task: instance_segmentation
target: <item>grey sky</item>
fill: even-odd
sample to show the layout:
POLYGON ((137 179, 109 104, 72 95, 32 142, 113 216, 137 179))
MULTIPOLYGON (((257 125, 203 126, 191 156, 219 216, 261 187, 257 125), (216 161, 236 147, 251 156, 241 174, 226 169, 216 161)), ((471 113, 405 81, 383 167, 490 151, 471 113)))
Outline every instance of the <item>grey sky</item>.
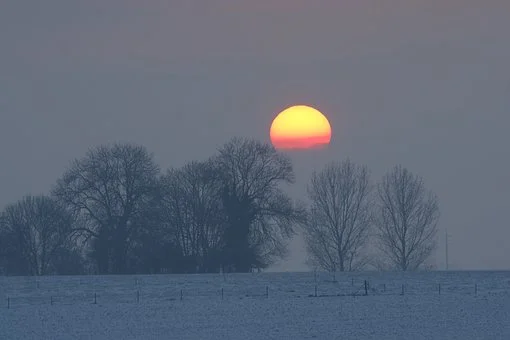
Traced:
MULTIPOLYGON (((206 158, 235 134, 269 141, 268 131, 273 115, 290 104, 311 103, 329 117, 333 127, 333 141, 328 150, 292 154, 299 181, 291 191, 296 198, 302 196, 309 175, 328 161, 348 157, 371 167, 375 181, 398 162, 424 178, 428 187, 439 195, 442 214, 437 266, 444 266, 444 227, 449 227, 451 268, 470 269, 510 269, 510 224, 508 220, 510 185, 509 129, 510 123, 510 1, 408 1, 261 0, 173 1, 97 0, 79 1, 59 0, 35 1, 5 0, 0 1, 0 207, 25 195, 47 192, 72 158, 81 157, 89 147, 113 141, 128 141, 142 144, 152 151, 163 168, 181 165, 190 160, 206 158)), ((276 268, 287 270, 303 269, 304 251, 299 240, 292 244, 291 258, 276 268)))

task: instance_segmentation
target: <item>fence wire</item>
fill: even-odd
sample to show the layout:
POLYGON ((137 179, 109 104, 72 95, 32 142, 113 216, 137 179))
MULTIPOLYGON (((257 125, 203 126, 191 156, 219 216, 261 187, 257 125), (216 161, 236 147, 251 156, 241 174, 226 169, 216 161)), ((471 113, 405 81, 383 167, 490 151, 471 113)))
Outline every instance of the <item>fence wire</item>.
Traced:
POLYGON ((352 296, 396 296, 401 295, 422 296, 443 295, 472 296, 502 294, 510 294, 510 272, 490 277, 484 276, 466 278, 453 276, 448 278, 433 276, 420 276, 392 277, 387 275, 382 277, 364 277, 360 275, 353 277, 332 278, 325 274, 319 277, 302 274, 287 275, 265 274, 196 275, 126 276, 62 277, 23 278, 0 278, 0 295, 5 302, 6 308, 20 308, 28 306, 53 305, 144 303, 156 304, 160 303, 208 300, 249 299, 338 298, 352 296))

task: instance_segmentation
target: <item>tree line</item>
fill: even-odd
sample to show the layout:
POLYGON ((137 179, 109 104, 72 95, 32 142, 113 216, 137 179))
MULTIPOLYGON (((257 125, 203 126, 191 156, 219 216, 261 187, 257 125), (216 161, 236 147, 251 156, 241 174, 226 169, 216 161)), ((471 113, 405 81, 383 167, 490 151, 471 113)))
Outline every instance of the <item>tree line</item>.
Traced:
POLYGON ((349 160, 331 163, 322 170, 314 173, 307 187, 308 203, 291 200, 282 187, 295 183, 295 177, 291 160, 268 144, 244 138, 233 138, 207 160, 190 162, 182 167, 162 171, 145 147, 132 144, 104 145, 90 149, 85 156, 72 162, 47 195, 28 195, 17 202, 7 205, 0 215, 0 273, 10 275, 178 273, 246 272, 267 267, 287 255, 287 242, 299 230, 304 232, 310 262, 313 266, 333 272, 366 268, 367 265, 413 271, 423 265, 434 249, 439 212, 437 198, 425 189, 422 179, 400 166, 395 167, 378 185, 372 185, 367 167, 356 165, 349 160), (375 248, 379 249, 377 258, 369 254, 375 248))

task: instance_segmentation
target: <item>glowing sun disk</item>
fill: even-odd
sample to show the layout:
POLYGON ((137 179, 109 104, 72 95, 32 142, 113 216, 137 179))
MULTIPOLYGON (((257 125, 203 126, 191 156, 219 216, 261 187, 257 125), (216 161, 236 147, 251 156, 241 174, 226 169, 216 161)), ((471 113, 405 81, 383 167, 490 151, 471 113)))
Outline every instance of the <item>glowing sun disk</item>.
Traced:
POLYGON ((331 127, 327 118, 319 111, 311 107, 303 105, 296 105, 288 108, 279 113, 272 123, 270 130, 270 135, 271 141, 275 148, 280 149, 307 149, 327 145, 331 142, 331 127))

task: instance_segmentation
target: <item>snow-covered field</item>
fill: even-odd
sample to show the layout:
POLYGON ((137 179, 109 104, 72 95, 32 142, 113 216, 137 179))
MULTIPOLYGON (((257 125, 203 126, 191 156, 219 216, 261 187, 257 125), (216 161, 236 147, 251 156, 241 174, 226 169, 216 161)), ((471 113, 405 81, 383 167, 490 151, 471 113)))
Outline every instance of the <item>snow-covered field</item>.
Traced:
POLYGON ((510 272, 433 272, 411 273, 374 273, 336 274, 336 281, 327 273, 284 273, 128 276, 33 277, 0 277, 0 339, 286 339, 510 339, 510 272), (368 295, 364 296, 366 279, 368 295))

